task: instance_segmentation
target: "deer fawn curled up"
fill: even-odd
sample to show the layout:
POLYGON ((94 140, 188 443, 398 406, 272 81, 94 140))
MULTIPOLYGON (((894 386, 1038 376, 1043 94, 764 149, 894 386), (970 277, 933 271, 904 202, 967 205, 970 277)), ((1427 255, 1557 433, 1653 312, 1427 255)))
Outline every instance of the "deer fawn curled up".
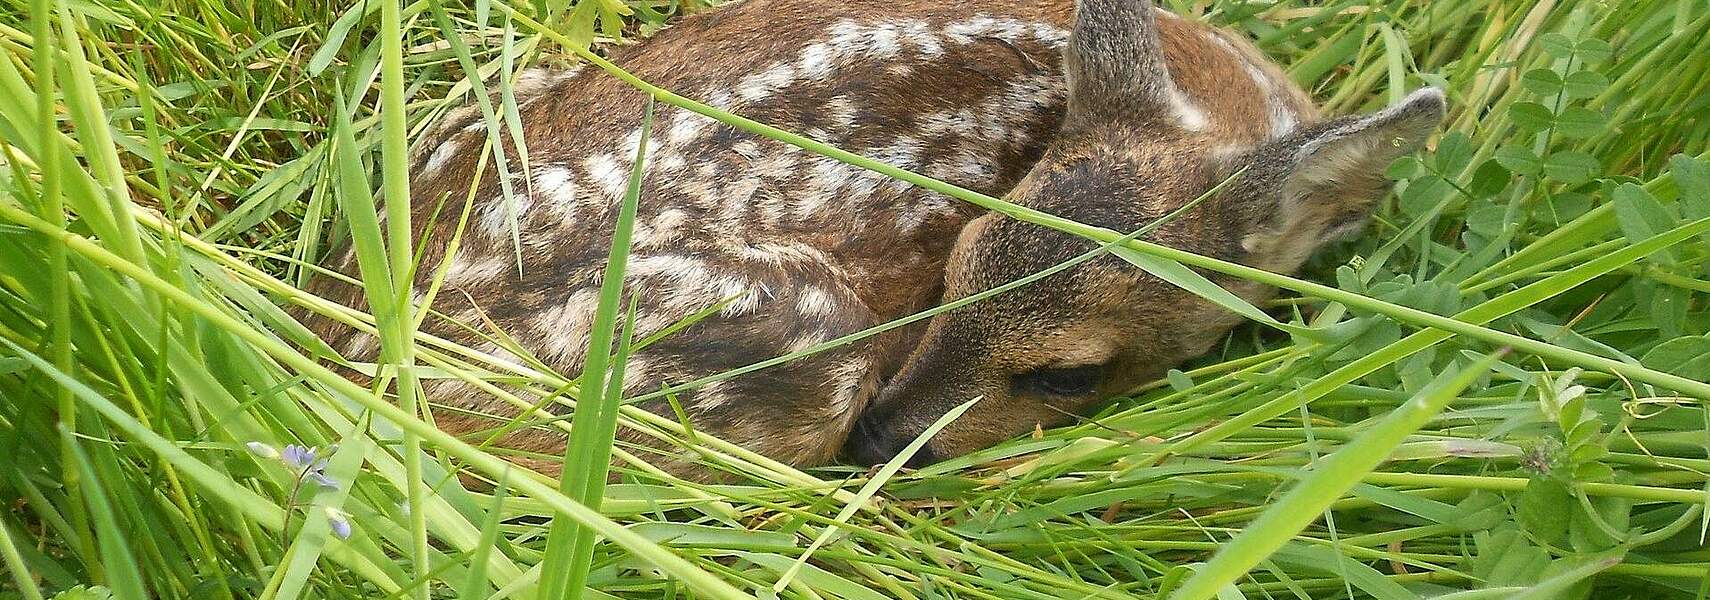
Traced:
MULTIPOLYGON (((1387 187, 1383 169, 1434 132, 1445 110, 1442 93, 1426 88, 1375 114, 1320 120, 1307 96, 1244 39, 1131 0, 948 3, 928 0, 748 0, 690 16, 640 44, 613 51, 613 62, 665 89, 898 166, 1087 224, 1132 232, 1240 173, 1225 190, 1148 235, 1157 243, 1281 273, 1293 272, 1323 242, 1358 226, 1387 187)), ((1093 247, 1087 240, 1015 220, 675 108, 662 108, 650 138, 625 292, 637 302, 637 340, 722 302, 717 312, 640 350, 631 357, 623 391, 630 397, 786 354, 1030 275, 1093 247)), ((984 398, 913 457, 916 464, 972 451, 1074 414, 1204 352, 1240 320, 1236 315, 1108 256, 992 298, 851 344, 677 394, 693 426, 790 464, 813 465, 844 455, 867 464, 887 460, 954 405, 984 398)), ((507 211, 493 167, 477 171, 487 131, 472 110, 455 111, 421 149, 413 165, 414 223, 423 224, 441 203, 453 214, 474 185, 470 226, 454 256, 443 256, 452 226, 417 232, 428 266, 450 260, 428 332, 501 356, 507 353, 481 331, 489 322, 560 373, 576 374, 583 363, 611 231, 640 137, 644 96, 613 77, 588 69, 530 73, 517 90, 532 179, 516 182, 514 213, 507 211), (511 218, 519 229, 521 270, 512 251, 511 218)), ((516 414, 511 407, 460 381, 439 378, 425 384, 442 426, 457 432, 489 428, 516 414)), ((313 327, 349 359, 372 360, 377 340, 326 321, 313 327)), ((563 437, 527 429, 501 442, 509 447, 561 455, 563 437)), ((355 307, 362 303, 359 289, 323 280, 315 291, 355 307)), ((1274 291, 1237 278, 1212 279, 1252 302, 1274 291)), ((353 273, 353 255, 344 250, 334 266, 353 273)), ((423 267, 415 286, 425 290, 435 269, 423 267)), ((643 406, 669 416, 673 410, 663 399, 643 406)))

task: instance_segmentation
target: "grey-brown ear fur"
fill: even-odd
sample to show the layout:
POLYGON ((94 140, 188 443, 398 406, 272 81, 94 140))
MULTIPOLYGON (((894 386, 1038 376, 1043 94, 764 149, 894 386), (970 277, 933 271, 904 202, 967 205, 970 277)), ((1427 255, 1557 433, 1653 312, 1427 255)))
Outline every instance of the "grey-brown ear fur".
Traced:
POLYGON ((1269 197, 1275 201, 1260 203, 1273 208, 1253 221, 1241 241, 1243 249, 1253 255, 1268 255, 1280 263, 1299 263, 1321 243, 1358 228, 1369 214, 1373 204, 1389 188, 1385 170, 1393 160, 1418 148, 1439 126, 1447 108, 1442 90, 1425 88, 1412 93, 1399 102, 1376 113, 1340 118, 1299 130, 1250 153, 1242 183, 1233 193, 1242 198, 1269 197))
POLYGON ((1071 120, 1091 118, 1116 118, 1126 115, 1147 114, 1169 106, 1180 93, 1169 76, 1161 46, 1155 11, 1151 0, 1078 0, 1073 27, 1064 54, 1065 74, 1069 88, 1068 111, 1071 120))

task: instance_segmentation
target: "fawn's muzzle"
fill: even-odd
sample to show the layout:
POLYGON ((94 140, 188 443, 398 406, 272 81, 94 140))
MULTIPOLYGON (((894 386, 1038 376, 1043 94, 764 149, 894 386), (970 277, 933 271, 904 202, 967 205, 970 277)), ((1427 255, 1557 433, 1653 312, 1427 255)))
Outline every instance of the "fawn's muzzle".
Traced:
MULTIPOLYGON (((896 457, 914 439, 896 434, 883 423, 883 415, 870 412, 858 419, 844 445, 843 452, 845 459, 858 465, 873 466, 884 464, 896 457)), ((906 466, 919 467, 937 462, 938 458, 929 443, 921 448, 907 461, 906 466)))

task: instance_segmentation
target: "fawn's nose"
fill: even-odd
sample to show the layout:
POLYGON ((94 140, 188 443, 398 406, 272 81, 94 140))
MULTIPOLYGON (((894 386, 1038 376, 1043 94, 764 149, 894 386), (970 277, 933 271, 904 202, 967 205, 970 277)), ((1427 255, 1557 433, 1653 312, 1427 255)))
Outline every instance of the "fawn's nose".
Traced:
MULTIPOLYGON (((884 464, 895 458, 914 438, 895 434, 892 428, 885 426, 883 417, 874 413, 868 413, 857 420, 843 447, 843 453, 847 460, 862 466, 874 466, 884 464)), ((915 468, 938 462, 930 443, 920 448, 904 465, 915 468)))

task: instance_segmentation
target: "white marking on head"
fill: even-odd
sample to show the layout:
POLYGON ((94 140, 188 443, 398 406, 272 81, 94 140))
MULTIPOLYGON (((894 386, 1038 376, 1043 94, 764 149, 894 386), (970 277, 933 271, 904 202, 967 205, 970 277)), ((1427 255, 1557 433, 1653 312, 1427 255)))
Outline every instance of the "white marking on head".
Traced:
POLYGON ((1219 46, 1234 59, 1240 62, 1259 92, 1266 100, 1269 125, 1269 136, 1274 139, 1284 136, 1291 132, 1298 123, 1298 118, 1294 111, 1288 104, 1277 84, 1260 66, 1217 31, 1207 29, 1202 35, 1219 46))

